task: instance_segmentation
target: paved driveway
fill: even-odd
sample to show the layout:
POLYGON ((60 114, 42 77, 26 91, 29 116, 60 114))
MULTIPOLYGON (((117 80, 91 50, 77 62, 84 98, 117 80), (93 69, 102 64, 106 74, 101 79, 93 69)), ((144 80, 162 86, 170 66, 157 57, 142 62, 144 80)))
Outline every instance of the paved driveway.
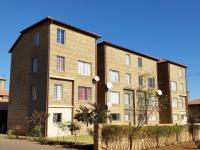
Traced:
POLYGON ((41 145, 35 142, 22 140, 17 140, 2 138, 0 136, 0 150, 78 150, 76 149, 68 148, 64 148, 63 146, 59 146, 51 145, 53 146, 47 145, 41 145))

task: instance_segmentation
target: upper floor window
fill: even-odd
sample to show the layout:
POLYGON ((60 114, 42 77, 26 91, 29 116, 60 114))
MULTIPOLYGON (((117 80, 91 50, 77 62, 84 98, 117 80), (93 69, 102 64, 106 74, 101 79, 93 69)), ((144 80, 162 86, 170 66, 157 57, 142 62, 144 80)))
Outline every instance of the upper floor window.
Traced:
POLYGON ((148 87, 154 88, 155 86, 155 79, 153 78, 148 78, 148 87))
POLYGON ((125 97, 124 98, 125 100, 124 101, 125 105, 130 105, 130 94, 129 93, 125 93, 124 95, 125 97))
POLYGON ((185 98, 184 97, 180 97, 179 106, 181 109, 185 109, 185 98))
POLYGON ((39 32, 35 32, 34 35, 34 40, 33 38, 34 43, 34 47, 38 47, 40 43, 40 36, 39 32))
POLYGON ((138 78, 139 82, 139 86, 143 86, 143 81, 144 83, 143 78, 143 76, 139 76, 139 80, 138 78))
POLYGON ((36 101, 37 99, 37 86, 32 86, 31 89, 31 97, 32 101, 36 101))
POLYGON ((57 31, 57 43, 64 44, 65 42, 65 31, 61 29, 58 28, 57 31))
POLYGON ((85 101, 93 99, 92 98, 92 88, 90 87, 85 87, 79 86, 78 89, 78 99, 81 100, 85 100, 85 101))
POLYGON ((61 84, 54 84, 54 99, 57 100, 62 100, 63 96, 63 85, 61 84))
POLYGON ((81 75, 87 76, 91 76, 91 63, 80 61, 78 61, 78 73, 81 75))
POLYGON ((182 68, 179 68, 179 77, 183 77, 183 75, 182 68))
POLYGON ((109 73, 109 77, 111 82, 118 83, 119 81, 119 72, 114 70, 110 70, 109 73))
POLYGON ((176 91, 177 89, 177 83, 173 81, 171 83, 171 91, 176 91))
POLYGON ((126 54, 125 57, 125 63, 126 65, 130 65, 131 63, 131 59, 130 54, 126 54))
POLYGON ((120 103, 120 99, 119 96, 120 96, 119 92, 109 92, 109 101, 113 104, 119 104, 120 103))
POLYGON ((125 83, 127 84, 131 84, 131 74, 129 73, 128 72, 125 76, 125 83))
POLYGON ((180 86, 180 92, 183 93, 183 83, 181 83, 180 86))
POLYGON ((146 104, 145 93, 143 92, 137 92, 138 106, 139 109, 145 109, 146 108, 146 104))
POLYGON ((62 113, 53 113, 53 123, 57 123, 62 122, 62 113))
POLYGON ((174 97, 173 96, 172 103, 172 107, 177 108, 178 106, 178 99, 174 97))
POLYGON ((57 67, 56 67, 58 71, 65 71, 65 57, 61 56, 57 56, 57 67))
POLYGON ((142 58, 139 57, 138 60, 138 68, 142 68, 143 64, 142 58))
POLYGON ((36 57, 35 56, 32 60, 32 73, 34 74, 38 72, 38 58, 36 57))

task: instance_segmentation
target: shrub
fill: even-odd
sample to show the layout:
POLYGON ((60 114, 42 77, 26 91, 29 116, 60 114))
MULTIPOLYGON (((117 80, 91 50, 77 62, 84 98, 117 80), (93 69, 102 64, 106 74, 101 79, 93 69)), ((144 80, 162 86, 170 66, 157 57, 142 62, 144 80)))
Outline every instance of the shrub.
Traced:
POLYGON ((14 137, 13 131, 14 130, 11 129, 7 130, 7 135, 9 139, 15 138, 14 137))

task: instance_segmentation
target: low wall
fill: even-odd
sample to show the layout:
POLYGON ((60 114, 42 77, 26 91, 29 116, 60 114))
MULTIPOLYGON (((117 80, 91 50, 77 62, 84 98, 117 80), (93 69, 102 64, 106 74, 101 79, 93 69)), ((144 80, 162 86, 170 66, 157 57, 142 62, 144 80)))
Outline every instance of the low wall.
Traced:
MULTIPOLYGON (((107 133, 103 133, 103 130, 106 125, 104 124, 99 124, 94 126, 94 149, 97 150, 131 150, 129 149, 136 150, 149 149, 159 147, 186 142, 189 142, 195 140, 199 140, 200 138, 200 125, 198 125, 198 128, 193 129, 192 130, 190 125, 190 127, 186 125, 184 126, 176 126, 182 128, 179 132, 175 132, 172 134, 167 134, 163 135, 158 133, 159 134, 148 134, 148 133, 137 137, 128 135, 129 134, 124 135, 120 134, 121 133, 115 135, 114 138, 106 139, 105 138, 105 134, 107 133), (104 134, 104 136, 101 135, 104 134)), ((167 125, 170 126, 174 126, 176 125, 167 125)), ((155 128, 158 127, 156 124, 155 128)), ((158 125, 161 126, 166 126, 164 125, 158 125)))

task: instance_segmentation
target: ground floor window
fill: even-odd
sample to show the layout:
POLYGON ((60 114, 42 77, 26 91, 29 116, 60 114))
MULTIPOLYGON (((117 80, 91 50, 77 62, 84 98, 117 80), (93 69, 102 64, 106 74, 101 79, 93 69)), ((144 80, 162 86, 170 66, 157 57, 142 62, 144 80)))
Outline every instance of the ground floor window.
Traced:
POLYGON ((113 113, 112 115, 111 113, 111 118, 113 121, 117 121, 120 120, 120 114, 118 113, 113 113))
POLYGON ((131 120, 131 116, 130 113, 126 113, 125 116, 124 120, 127 122, 129 122, 131 120))
POLYGON ((173 121, 178 121, 179 119, 179 115, 177 114, 173 114, 173 121))
POLYGON ((62 122, 62 113, 53 113, 53 123, 57 123, 62 122))

